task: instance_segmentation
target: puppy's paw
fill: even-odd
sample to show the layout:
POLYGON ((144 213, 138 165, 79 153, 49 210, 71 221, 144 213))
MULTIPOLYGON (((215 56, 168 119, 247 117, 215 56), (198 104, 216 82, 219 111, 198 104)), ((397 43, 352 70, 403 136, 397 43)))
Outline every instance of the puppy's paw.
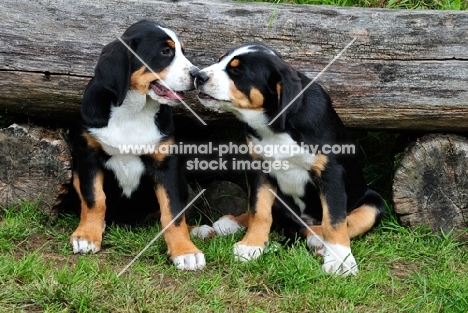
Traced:
POLYGON ((101 241, 88 239, 77 237, 72 236, 70 241, 73 246, 73 253, 76 254, 80 253, 78 254, 96 253, 100 251, 101 243, 101 241))
POLYGON ((265 247, 261 246, 250 246, 237 243, 237 244, 234 245, 233 249, 233 253, 236 261, 240 261, 245 262, 258 258, 263 252, 265 247))
POLYGON ((193 270, 191 271, 203 269, 206 265, 205 257, 203 253, 199 252, 198 253, 186 254, 175 257, 172 260, 177 269, 182 270, 193 270))
POLYGON ((325 247, 323 257, 324 262, 322 268, 326 272, 332 274, 336 274, 344 276, 352 275, 356 275, 358 273, 358 269, 356 261, 352 253, 351 252, 351 248, 336 244, 325 244, 325 247))
POLYGON ((104 223, 102 227, 79 226, 71 236, 70 241, 73 247, 73 253, 76 254, 96 253, 100 251, 101 247, 102 237, 106 224, 104 223))
POLYGON ((216 234, 221 236, 226 235, 234 234, 238 231, 243 230, 246 228, 242 226, 239 223, 233 219, 234 217, 230 215, 225 215, 213 224, 213 227, 216 232, 216 234))
POLYGON ((307 246, 310 250, 318 256, 323 256, 325 252, 324 240, 323 237, 316 235, 309 235, 306 240, 307 246))
POLYGON ((214 237, 216 234, 216 232, 214 228, 208 225, 200 225, 202 226, 195 227, 191 229, 190 234, 193 236, 201 239, 210 238, 214 237))

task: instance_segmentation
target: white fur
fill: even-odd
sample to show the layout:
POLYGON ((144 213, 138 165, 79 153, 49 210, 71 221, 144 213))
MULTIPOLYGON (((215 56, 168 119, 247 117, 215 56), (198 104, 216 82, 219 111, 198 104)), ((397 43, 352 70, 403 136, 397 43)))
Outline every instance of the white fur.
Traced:
MULTIPOLYGON (((96 246, 93 242, 89 242, 87 239, 78 237, 72 237, 72 241, 73 251, 74 254, 81 253, 79 254, 84 254, 92 252, 92 253, 96 253, 100 251, 100 248, 96 246)), ((102 233, 104 233, 105 227, 106 229, 106 224, 104 220, 102 233)))
POLYGON ((213 237, 216 233, 215 229, 212 227, 208 225, 200 225, 202 226, 192 228, 192 229, 190 232, 191 235, 198 238, 203 239, 209 238, 213 237))
MULTIPOLYGON (((190 70, 196 67, 184 56, 181 44, 175 33, 170 29, 159 26, 158 27, 162 30, 170 37, 175 44, 175 54, 170 66, 166 70, 167 72, 164 80, 157 80, 161 85, 173 91, 185 91, 193 88, 193 81, 190 75, 190 70)), ((162 104, 175 105, 181 104, 179 101, 170 100, 159 96, 150 88, 147 94, 152 98, 162 104)))
POLYGON ((233 234, 237 232, 238 231, 246 229, 234 220, 227 216, 223 216, 214 223, 213 222, 213 227, 216 232, 216 234, 220 236, 233 234))
POLYGON ((269 174, 277 179, 279 188, 283 193, 292 197, 302 212, 305 210, 306 205, 301 199, 305 194, 305 188, 307 184, 312 181, 309 172, 312 165, 315 161, 315 155, 310 153, 298 145, 298 143, 292 139, 290 135, 286 133, 275 133, 271 131, 267 124, 267 119, 262 112, 250 110, 239 110, 240 118, 258 131, 262 138, 250 137, 252 144, 256 146, 262 146, 263 153, 261 153, 262 159, 274 161, 287 162, 288 168, 276 170, 272 168, 269 174), (276 146, 279 148, 274 150, 272 155, 264 151, 267 146, 273 147, 276 146), (279 145, 287 148, 286 151, 281 151, 279 145))
POLYGON ((307 183, 311 182, 309 171, 315 160, 315 155, 308 152, 300 147, 297 142, 293 140, 289 134, 285 133, 274 133, 268 125, 268 120, 263 111, 252 110, 239 108, 232 105, 230 95, 230 87, 231 81, 225 69, 227 65, 235 56, 256 50, 252 45, 238 49, 228 56, 224 57, 221 61, 202 70, 209 76, 209 82, 199 87, 200 91, 209 95, 218 100, 210 99, 200 99, 202 104, 211 109, 219 109, 231 112, 238 118, 259 132, 262 138, 261 140, 254 137, 250 138, 254 145, 267 146, 275 146, 281 145, 288 146, 289 151, 300 151, 297 153, 284 153, 277 151, 274 155, 268 156, 264 153, 261 154, 263 160, 278 161, 283 162, 280 164, 287 164, 288 168, 276 170, 272 168, 269 174, 276 178, 280 190, 285 194, 291 196, 302 212, 306 209, 306 205, 301 199, 305 194, 305 188, 307 183))
POLYGON ((72 238, 72 240, 73 250, 74 254, 81 253, 79 254, 84 254, 92 252, 92 253, 96 253, 100 250, 93 242, 89 242, 89 241, 83 238, 72 238))
MULTIPOLYGON (((230 111, 233 112, 237 111, 238 109, 232 105, 231 100, 230 87, 231 81, 226 71, 228 64, 237 56, 251 52, 257 51, 255 45, 249 45, 237 49, 230 54, 226 56, 219 62, 201 70, 207 74, 210 80, 209 84, 199 86, 199 90, 207 94, 216 99, 199 99, 202 104, 207 107, 214 110, 230 111)), ((270 53, 274 54, 274 51, 268 50, 270 53)))
POLYGON ((130 155, 117 155, 110 158, 105 164, 106 168, 113 171, 123 191, 123 195, 129 198, 133 192, 139 186, 140 180, 142 176, 145 171, 145 167, 142 161, 138 156, 130 155))
POLYGON ((323 256, 323 262, 322 269, 326 272, 332 274, 336 274, 346 276, 350 274, 355 275, 358 273, 358 269, 356 261, 351 251, 350 247, 343 246, 343 245, 327 243, 321 236, 312 235, 307 237, 307 246, 311 249, 315 250, 317 255, 323 256))
POLYGON ((188 254, 179 256, 174 258, 173 262, 177 269, 182 270, 196 270, 203 269, 206 265, 205 257, 203 253, 197 253, 193 254, 188 254))
MULTIPOLYGON (((111 108, 110 118, 106 127, 100 128, 89 128, 90 134, 94 136, 101 144, 105 152, 111 156, 121 154, 119 147, 126 145, 148 145, 157 144, 161 139, 163 135, 159 131, 154 122, 154 118, 160 107, 159 103, 153 100, 147 101, 146 95, 142 95, 133 90, 129 90, 121 106, 111 108)), ((144 150, 140 153, 131 153, 134 155, 139 155, 144 154, 144 150)))
POLYGON ((233 253, 236 261, 239 261, 246 262, 257 258, 263 253, 264 247, 258 246, 249 246, 245 245, 235 244, 233 248, 233 253))
POLYGON ((91 128, 90 132, 101 144, 105 152, 112 157, 104 164, 108 169, 113 171, 125 196, 129 197, 132 193, 139 185, 141 177, 145 170, 144 164, 138 156, 147 153, 144 149, 138 151, 136 150, 128 151, 132 153, 123 153, 122 146, 132 145, 138 147, 155 145, 160 141, 163 136, 154 123, 154 116, 159 110, 160 106, 158 102, 151 100, 135 91, 129 90, 121 106, 117 107, 112 107, 109 121, 107 126, 102 128, 91 128))

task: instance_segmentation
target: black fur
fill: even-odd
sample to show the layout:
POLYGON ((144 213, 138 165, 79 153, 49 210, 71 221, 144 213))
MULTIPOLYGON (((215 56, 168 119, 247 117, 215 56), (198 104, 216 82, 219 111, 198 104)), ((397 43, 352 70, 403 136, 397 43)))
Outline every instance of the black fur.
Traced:
MULTIPOLYGON (((155 194, 155 185, 162 185, 168 193, 174 215, 182 210, 187 200, 187 189, 185 178, 176 156, 167 156, 163 162, 158 162, 153 158, 144 155, 140 157, 145 167, 145 172, 138 187, 132 194, 130 198, 122 195, 122 190, 113 172, 105 168, 105 163, 110 157, 104 150, 89 147, 82 134, 89 134, 89 129, 107 127, 112 106, 121 106, 130 87, 130 75, 144 65, 117 39, 104 47, 95 68, 95 74, 86 87, 80 112, 80 121, 74 136, 73 158, 74 162, 74 173, 79 177, 81 193, 89 206, 93 207, 95 194, 93 181, 99 171, 104 174, 104 189, 106 196, 106 221, 130 224, 144 221, 147 215, 158 210, 158 205, 155 194)), ((124 42, 156 72, 161 71, 169 65, 172 60, 171 56, 161 56, 161 51, 168 48, 166 41, 171 38, 163 31, 156 27, 163 25, 150 21, 144 20, 134 24, 127 29, 121 37, 124 42)), ((164 136, 162 140, 173 138, 175 130, 171 108, 167 105, 161 105, 159 111, 154 117, 155 125, 164 136)))
MULTIPOLYGON (((253 51, 235 56, 240 62, 233 67, 229 64, 225 71, 237 88, 247 96, 253 88, 260 91, 264 99, 263 111, 270 122, 295 99, 293 103, 269 127, 274 133, 286 133, 299 144, 317 145, 322 149, 324 145, 343 144, 354 144, 350 134, 333 108, 329 95, 316 83, 311 84, 301 95, 296 97, 311 81, 307 76, 296 70, 283 60, 278 53, 261 43, 248 43, 229 51, 222 57, 227 57, 243 46, 251 46, 253 51)), ((305 194, 301 200, 307 205, 304 213, 320 221, 322 217, 322 208, 320 194, 325 198, 328 205, 332 224, 342 222, 350 212, 365 203, 377 208, 376 225, 386 209, 381 196, 367 186, 359 162, 359 148, 355 145, 355 154, 327 154, 328 161, 324 170, 319 174, 309 171, 311 182, 307 184, 305 194)), ((295 234, 304 226, 276 199, 273 209, 274 224, 295 234)), ((251 205, 254 201, 259 187, 259 181, 267 181, 274 186, 278 186, 274 177, 257 170, 250 181, 251 193, 251 205)), ((300 216, 300 210, 291 197, 282 193, 278 187, 278 195, 300 216)), ((246 125, 247 136, 261 139, 261 134, 255 129, 255 125, 246 125)))

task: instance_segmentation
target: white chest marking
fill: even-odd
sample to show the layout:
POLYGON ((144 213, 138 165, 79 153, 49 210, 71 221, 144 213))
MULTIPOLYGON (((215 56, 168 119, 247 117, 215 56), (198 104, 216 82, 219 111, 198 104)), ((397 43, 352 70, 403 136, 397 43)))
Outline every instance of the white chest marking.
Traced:
POLYGON ((145 171, 145 167, 143 163, 139 157, 134 155, 117 155, 112 157, 106 162, 105 167, 108 169, 113 171, 123 191, 123 195, 129 198, 133 192, 139 185, 140 180, 142 176, 145 171))
POLYGON ((129 197, 138 186, 145 169, 144 165, 139 157, 147 151, 146 147, 150 148, 158 143, 163 136, 155 124, 154 119, 156 114, 159 110, 159 103, 153 100, 147 99, 146 95, 142 95, 135 91, 129 90, 126 97, 121 106, 117 107, 112 107, 109 121, 107 127, 90 129, 90 133, 100 142, 104 151, 112 157, 106 162, 105 167, 113 171, 120 185, 123 190, 123 194, 129 197))
POLYGON ((291 196, 299 207, 302 213, 306 207, 305 203, 301 199, 305 194, 306 186, 311 180, 309 171, 315 160, 315 155, 309 153, 291 138, 289 134, 283 133, 277 134, 272 132, 266 127, 262 129, 257 129, 263 138, 260 140, 252 136, 251 140, 253 145, 261 146, 263 152, 260 154, 264 160, 287 162, 287 170, 283 166, 278 170, 271 168, 270 175, 277 180, 278 186, 283 193, 291 196))

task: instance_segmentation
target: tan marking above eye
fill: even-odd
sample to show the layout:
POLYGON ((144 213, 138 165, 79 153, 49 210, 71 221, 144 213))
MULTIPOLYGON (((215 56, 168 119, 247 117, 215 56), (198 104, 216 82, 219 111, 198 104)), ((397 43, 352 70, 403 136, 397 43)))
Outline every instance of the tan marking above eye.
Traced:
POLYGON ((170 48, 171 47, 173 50, 175 47, 175 42, 172 40, 168 39, 166 42, 170 48))
POLYGON ((233 59, 230 63, 229 65, 232 67, 238 67, 240 63, 239 59, 233 59))
POLYGON ((148 92, 150 83, 156 80, 160 79, 165 80, 166 70, 160 71, 162 72, 157 73, 157 78, 154 73, 147 71, 145 66, 142 66, 139 70, 135 71, 131 76, 130 81, 130 89, 135 90, 141 94, 145 94, 148 92))

